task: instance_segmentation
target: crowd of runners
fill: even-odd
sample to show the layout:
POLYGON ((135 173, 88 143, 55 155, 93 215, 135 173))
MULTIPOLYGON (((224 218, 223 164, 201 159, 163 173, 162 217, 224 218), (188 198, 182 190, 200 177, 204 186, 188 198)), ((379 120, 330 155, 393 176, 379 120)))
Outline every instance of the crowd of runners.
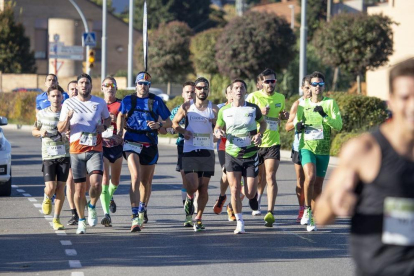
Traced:
POLYGON ((326 80, 322 73, 316 71, 302 79, 303 96, 293 104, 289 113, 285 109, 285 96, 275 91, 277 80, 275 71, 266 68, 257 78, 257 91, 247 94, 247 85, 243 79, 234 79, 225 90, 227 102, 217 105, 208 100, 210 89, 210 81, 203 77, 184 83, 182 93, 184 103, 170 112, 162 99, 149 92, 151 77, 148 72, 140 72, 136 78, 136 92, 121 99, 116 98, 117 84, 115 78, 107 77, 101 84, 104 99, 91 95, 92 78, 84 73, 67 85, 67 93, 60 87, 56 76, 50 73, 45 80, 47 91, 36 98, 37 115, 32 134, 42 140, 43 173, 45 182, 43 212, 48 215, 52 213, 52 201, 54 197, 53 229, 64 229, 60 215, 66 194, 72 213, 68 225, 77 225, 77 234, 86 234, 86 207, 88 223, 92 227, 98 225, 97 204, 99 200, 103 210, 101 224, 110 228, 112 221, 110 213, 116 213, 116 204, 113 197, 119 185, 123 158, 127 163, 130 176, 131 232, 139 232, 148 221, 147 212, 155 166, 159 157, 157 134, 178 133, 177 145, 178 159, 176 169, 181 174, 184 227, 192 227, 196 232, 205 230, 202 217, 209 198, 208 187, 210 179, 215 173, 215 141, 221 167, 220 193, 213 207, 213 212, 220 215, 227 201, 228 220, 237 222, 235 234, 246 233, 242 210, 242 201, 246 196, 253 216, 264 215, 264 227, 273 227, 275 221, 274 210, 278 193, 277 172, 280 161, 280 131, 292 131, 294 138, 291 155, 297 177, 296 192, 299 206, 297 222, 305 226, 307 231, 317 231, 315 217, 318 224, 328 224, 338 215, 351 215, 351 252, 357 260, 357 272, 362 275, 412 275, 414 271, 414 210, 414 60, 410 59, 394 67, 389 75, 390 103, 394 118, 372 133, 364 135, 348 144, 342 152, 338 169, 334 172, 326 189, 321 192, 328 165, 332 130, 340 131, 342 127, 341 115, 336 101, 323 95, 326 80), (267 185, 267 210, 262 210, 262 198, 267 185), (280 130, 281 120, 286 120, 285 129, 280 130), (229 186, 231 199, 226 199, 229 186), (89 200, 85 197, 88 190, 89 200))

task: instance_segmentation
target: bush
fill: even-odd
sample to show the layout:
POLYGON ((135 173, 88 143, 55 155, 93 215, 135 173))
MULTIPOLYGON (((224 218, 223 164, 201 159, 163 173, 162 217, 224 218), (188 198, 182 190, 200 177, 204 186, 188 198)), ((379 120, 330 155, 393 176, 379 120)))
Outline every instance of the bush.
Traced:
POLYGON ((32 125, 36 118, 36 97, 39 93, 31 92, 23 92, 21 93, 0 93, 0 99, 1 101, 8 104, 3 107, 0 112, 0 115, 7 117, 10 123, 32 125))
POLYGON ((353 138, 357 137, 362 133, 349 133, 343 132, 345 133, 340 133, 336 135, 333 139, 331 143, 330 155, 333 156, 338 156, 343 145, 349 140, 353 138))

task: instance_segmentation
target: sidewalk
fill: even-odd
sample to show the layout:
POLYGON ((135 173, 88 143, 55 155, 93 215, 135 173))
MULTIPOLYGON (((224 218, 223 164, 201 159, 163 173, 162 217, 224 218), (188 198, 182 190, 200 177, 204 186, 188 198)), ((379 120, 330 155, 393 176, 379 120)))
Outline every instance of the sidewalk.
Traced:
MULTIPOLYGON (((19 129, 23 131, 30 131, 32 130, 32 126, 28 125, 23 125, 9 124, 5 126, 2 126, 3 129, 15 129, 13 130, 19 129)), ((159 137, 158 140, 159 144, 175 146, 176 138, 163 137, 159 137)), ((290 161, 291 159, 291 151, 285 150, 281 150, 281 160, 286 161, 290 161)), ((338 166, 339 157, 332 157, 331 155, 329 165, 334 167, 338 166)))

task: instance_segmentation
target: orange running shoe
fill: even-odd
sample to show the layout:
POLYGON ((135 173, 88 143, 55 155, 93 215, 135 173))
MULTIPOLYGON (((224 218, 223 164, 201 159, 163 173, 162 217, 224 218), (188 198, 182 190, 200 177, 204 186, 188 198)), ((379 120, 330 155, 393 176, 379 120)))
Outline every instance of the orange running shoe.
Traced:
POLYGON ((236 218, 234 212, 230 203, 227 205, 227 209, 228 219, 230 221, 236 221, 236 218))
POLYGON ((226 197, 227 199, 226 195, 222 196, 220 194, 218 200, 217 198, 215 205, 214 203, 213 209, 214 213, 219 215, 220 214, 221 214, 224 204, 226 201, 226 197))

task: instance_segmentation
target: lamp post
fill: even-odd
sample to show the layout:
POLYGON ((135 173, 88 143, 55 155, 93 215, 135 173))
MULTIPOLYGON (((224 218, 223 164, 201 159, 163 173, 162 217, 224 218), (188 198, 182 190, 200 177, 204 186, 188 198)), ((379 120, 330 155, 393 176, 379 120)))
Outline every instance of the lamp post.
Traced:
POLYGON ((294 12, 295 7, 296 6, 292 5, 287 6, 291 9, 291 28, 293 31, 294 27, 294 17, 295 13, 294 12))
POLYGON ((307 1, 305 0, 301 0, 301 17, 300 38, 300 61, 299 66, 300 64, 299 75, 299 95, 303 95, 303 91, 301 89, 301 83, 303 78, 306 74, 307 66, 306 58, 307 26, 306 19, 307 1))

